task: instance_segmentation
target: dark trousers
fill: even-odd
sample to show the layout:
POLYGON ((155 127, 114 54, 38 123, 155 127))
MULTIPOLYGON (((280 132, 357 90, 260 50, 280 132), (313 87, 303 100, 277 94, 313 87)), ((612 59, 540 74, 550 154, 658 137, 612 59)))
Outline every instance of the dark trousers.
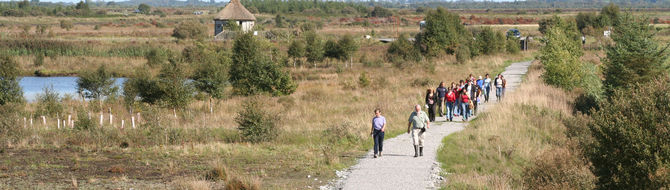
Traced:
POLYGON ((428 104, 429 108, 428 106, 428 110, 429 118, 430 122, 433 122, 435 119, 435 104, 428 104))
POLYGON ((383 143, 384 137, 384 132, 383 132, 380 130, 375 129, 373 133, 374 145, 374 154, 377 154, 378 152, 382 152, 383 143))
POLYGON ((444 113, 443 104, 441 100, 443 98, 438 98, 437 102, 436 100, 437 108, 437 112, 440 117, 442 117, 444 113))

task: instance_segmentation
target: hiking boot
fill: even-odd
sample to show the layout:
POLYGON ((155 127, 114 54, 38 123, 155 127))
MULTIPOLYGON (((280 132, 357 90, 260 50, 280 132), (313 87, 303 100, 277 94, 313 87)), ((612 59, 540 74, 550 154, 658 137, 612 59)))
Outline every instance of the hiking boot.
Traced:
POLYGON ((376 154, 374 154, 373 158, 377 158, 379 156, 376 154))
POLYGON ((414 145, 415 154, 414 157, 418 157, 418 145, 414 145))
POLYGON ((419 147, 419 155, 422 156, 423 156, 423 147, 419 147))
POLYGON ((382 157, 382 152, 379 152, 378 157, 382 157))

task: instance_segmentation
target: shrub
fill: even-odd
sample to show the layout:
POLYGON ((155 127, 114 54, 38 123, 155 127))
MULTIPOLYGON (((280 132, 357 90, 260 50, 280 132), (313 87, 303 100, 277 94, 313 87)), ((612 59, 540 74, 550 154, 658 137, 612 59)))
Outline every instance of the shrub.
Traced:
POLYGON ((435 10, 430 10, 426 16, 426 25, 424 29, 416 39, 422 48, 422 52, 426 55, 431 56, 435 56, 444 53, 452 54, 455 50, 454 49, 461 41, 468 40, 466 28, 462 25, 458 14, 450 12, 442 7, 440 7, 435 10))
POLYGON ((462 64, 469 60, 471 55, 471 54, 470 50, 468 46, 460 46, 456 49, 455 54, 455 56, 458 63, 462 64))
POLYGON ((539 157, 534 160, 534 164, 527 167, 523 173, 524 189, 593 189, 595 186, 595 177, 590 171, 588 167, 581 159, 580 155, 578 155, 566 148, 552 148, 542 153, 539 157))
POLYGON ((666 62, 668 58, 667 46, 661 46, 654 38, 655 33, 649 25, 647 19, 637 18, 628 13, 620 17, 619 25, 614 27, 611 37, 615 43, 606 47, 606 51, 607 57, 603 60, 605 77, 604 84, 607 95, 611 96, 616 89, 629 87, 635 83, 649 81, 656 77, 668 74, 668 65, 666 62))
POLYGON ((506 52, 512 54, 518 54, 520 51, 520 43, 519 39, 514 37, 510 37, 510 38, 506 40, 506 52))
POLYGON ((183 22, 179 24, 174 28, 172 36, 179 39, 203 39, 208 36, 207 35, 207 26, 198 22, 183 22))
POLYGON ((559 27, 551 27, 543 40, 545 46, 541 48, 538 58, 541 61, 545 68, 545 73, 543 73, 542 77, 547 84, 552 85, 569 90, 576 87, 582 76, 580 58, 583 53, 580 46, 577 41, 570 40, 567 34, 564 33, 564 30, 559 27))
POLYGON ((226 182, 225 188, 223 189, 238 190, 258 190, 262 189, 260 184, 257 180, 249 179, 240 179, 239 177, 235 177, 226 182))
POLYGON ((399 38, 391 43, 388 48, 386 54, 386 59, 391 62, 398 67, 402 68, 408 65, 407 62, 419 62, 422 58, 419 50, 415 48, 415 47, 407 38, 409 37, 405 34, 401 34, 399 38))
POLYGON ((371 82, 370 81, 369 77, 368 77, 366 72, 362 72, 359 76, 359 80, 358 83, 361 88, 364 88, 369 86, 371 82))
POLYGON ((160 48, 152 48, 152 49, 148 51, 145 55, 145 59, 147 59, 147 65, 152 66, 150 67, 160 66, 168 62, 168 58, 169 59, 173 53, 166 49, 160 48))
POLYGON ((270 113, 264 110, 263 109, 260 100, 253 98, 243 104, 243 108, 238 114, 235 118, 235 120, 238 125, 238 129, 242 136, 243 140, 253 143, 265 142, 274 140, 278 134, 278 125, 279 119, 276 114, 270 113))
POLYGON ((52 116, 56 116, 59 113, 63 113, 63 106, 60 101, 59 93, 54 90, 52 85, 51 87, 47 87, 43 88, 43 92, 42 94, 38 94, 36 98, 37 100, 37 111, 36 115, 52 116))
POLYGON ((18 65, 11 57, 4 55, 0 55, 0 105, 5 105, 11 103, 23 103, 23 93, 18 81, 19 69, 18 65))
POLYGON ((355 144, 361 140, 360 136, 356 135, 356 128, 353 122, 347 120, 339 124, 332 125, 323 131, 323 135, 326 141, 332 144, 344 144, 351 143, 355 144))
POLYGON ((77 91, 85 97, 90 98, 101 101, 101 98, 112 95, 118 91, 118 87, 114 84, 116 80, 112 78, 112 73, 108 72, 104 65, 102 65, 94 72, 86 72, 80 75, 76 82, 77 84, 77 91))
POLYGON ((596 142, 590 148, 596 151, 589 156, 594 166, 594 173, 599 177, 598 186, 603 189, 660 189, 670 186, 670 173, 666 171, 670 168, 670 116, 670 80, 667 76, 646 83, 638 84, 622 90, 615 90, 610 100, 600 104, 600 110, 592 115, 594 121, 589 126, 596 142))
POLYGON ((371 17, 389 17, 393 15, 391 11, 387 9, 380 6, 375 6, 371 12, 369 12, 368 16, 371 17))
POLYGON ((77 112, 77 118, 74 122, 74 128, 78 130, 90 130, 95 128, 96 126, 96 122, 95 122, 90 118, 89 117, 85 109, 79 109, 77 112))
POLYGON ((260 43, 251 33, 247 33, 238 36, 234 43, 233 50, 232 64, 230 71, 230 80, 234 89, 236 94, 247 95, 253 95, 261 93, 269 93, 274 96, 278 96, 291 94, 296 91, 297 86, 291 78, 290 74, 282 70, 280 66, 270 60, 260 52, 260 43))
POLYGON ((61 20, 60 23, 60 27, 63 29, 69 30, 68 31, 74 27, 74 25, 71 21, 67 20, 61 20))
POLYGON ((305 50, 305 56, 307 57, 307 61, 311 63, 320 62, 318 61, 323 61, 325 51, 323 46, 324 46, 322 41, 320 37, 313 31, 309 31, 304 34, 305 42, 306 43, 305 50))

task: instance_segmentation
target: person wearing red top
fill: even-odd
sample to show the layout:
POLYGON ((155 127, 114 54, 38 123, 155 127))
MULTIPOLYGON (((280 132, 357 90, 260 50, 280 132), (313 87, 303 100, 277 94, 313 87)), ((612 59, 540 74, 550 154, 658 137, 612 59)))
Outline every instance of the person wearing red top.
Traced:
POLYGON ((454 89, 455 85, 452 85, 452 88, 449 88, 447 93, 446 96, 446 106, 445 106, 447 110, 446 116, 447 114, 449 121, 453 121, 454 111, 456 104, 456 92, 454 92, 454 89))
POLYGON ((461 109, 463 110, 462 113, 463 117, 463 121, 467 121, 470 114, 469 111, 469 98, 467 94, 468 93, 461 93, 461 109))

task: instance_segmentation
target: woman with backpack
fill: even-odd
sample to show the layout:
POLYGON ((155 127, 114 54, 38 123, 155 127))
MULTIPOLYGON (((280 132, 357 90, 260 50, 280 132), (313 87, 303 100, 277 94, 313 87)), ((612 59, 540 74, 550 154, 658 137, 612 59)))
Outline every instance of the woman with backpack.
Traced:
POLYGON ((470 109, 469 105, 470 99, 467 92, 466 94, 465 92, 463 93, 461 93, 461 101, 462 101, 461 105, 463 112, 463 121, 467 121, 470 114, 469 113, 470 109))
POLYGON ((434 122, 435 120, 435 105, 437 98, 436 94, 435 96, 435 91, 432 89, 428 89, 426 93, 425 101, 427 106, 428 106, 428 113, 430 122, 434 122))

